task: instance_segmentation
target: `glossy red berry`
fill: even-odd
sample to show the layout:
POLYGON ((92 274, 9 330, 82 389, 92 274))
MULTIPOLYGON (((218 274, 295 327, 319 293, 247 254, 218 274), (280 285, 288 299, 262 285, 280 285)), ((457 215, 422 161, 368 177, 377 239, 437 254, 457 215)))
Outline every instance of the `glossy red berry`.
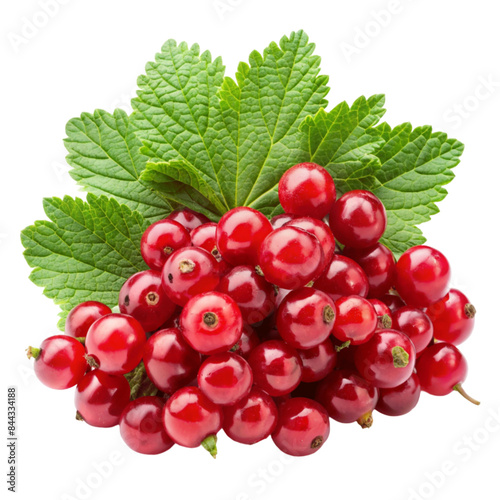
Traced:
POLYGON ((314 282, 314 287, 327 293, 334 301, 343 296, 356 295, 363 297, 367 297, 369 289, 369 284, 366 275, 360 266, 350 258, 335 254, 332 259, 323 272, 314 282))
POLYGON ((372 413, 378 401, 378 389, 361 377, 354 370, 335 370, 326 378, 319 383, 316 394, 317 401, 321 403, 328 413, 330 417, 339 422, 346 423, 358 422, 362 427, 366 428, 371 426, 373 422, 372 413))
POLYGON ((41 343, 40 348, 29 347, 27 350, 28 358, 34 357, 34 372, 38 379, 45 385, 50 388, 59 390, 68 388, 76 385, 83 377, 88 367, 85 357, 85 349, 81 343, 73 337, 65 335, 56 335, 46 339, 41 343))
POLYGON ((379 329, 386 329, 392 327, 392 313, 389 307, 385 303, 378 299, 368 299, 374 308, 378 318, 377 327, 379 329))
POLYGON ((277 340, 268 340, 258 345, 250 354, 248 360, 253 372, 254 378, 254 384, 265 391, 271 396, 281 396, 291 392, 300 384, 302 373, 302 363, 296 350, 284 342, 277 340))
POLYGON ((258 253, 261 243, 272 230, 271 222, 261 213, 249 207, 237 207, 225 213, 220 220, 217 227, 217 246, 224 260, 234 266, 241 265, 250 265, 254 266, 258 264, 258 253))
POLYGON ((162 286, 161 273, 158 271, 148 270, 134 274, 125 282, 120 291, 119 296, 119 306, 121 313, 133 316, 141 325, 146 332, 151 332, 161 327, 174 313, 177 307, 167 296, 162 286))
POLYGON ((275 308, 276 291, 272 284, 269 283, 250 266, 236 266, 223 277, 218 285, 217 290, 231 297, 237 304, 239 308, 244 322, 250 324, 259 323, 271 314, 275 308))
POLYGON ((272 231, 263 242, 260 248, 259 263, 266 279, 279 287, 287 289, 295 289, 303 287, 318 276, 323 270, 325 263, 323 251, 317 238, 310 233, 295 227, 286 226, 272 231))
POLYGON ((379 398, 376 406, 376 410, 388 416, 400 416, 409 413, 417 404, 419 400, 421 392, 421 386, 417 374, 413 373, 407 381, 397 387, 384 389, 379 389, 379 398))
POLYGON ((144 233, 141 239, 141 253, 146 264, 152 269, 160 271, 170 255, 176 250, 184 247, 191 246, 191 241, 189 233, 181 224, 173 220, 168 219, 164 219, 151 224, 144 233))
POLYGON ((201 355, 189 346, 180 332, 176 327, 160 330, 151 336, 145 344, 143 360, 148 377, 158 389, 167 394, 171 394, 184 385, 192 380, 196 376, 198 369, 201 364, 201 355))
POLYGON ((285 214, 280 214, 273 217, 272 218, 270 222, 274 230, 275 229, 279 228, 285 225, 292 220, 298 217, 298 216, 293 215, 284 213, 285 214))
POLYGON ((446 257, 439 251, 427 246, 422 245, 413 247, 403 253, 397 263, 396 289, 403 300, 409 305, 421 308, 428 306, 444 297, 449 292, 449 284, 451 276, 450 267, 446 257))
POLYGON ((289 344, 298 349, 309 349, 322 343, 331 333, 334 325, 336 309, 334 303, 327 294, 310 287, 306 287, 295 290, 288 294, 281 303, 276 315, 276 325, 281 337, 289 344))
POLYGON ((233 352, 246 359, 247 359, 250 353, 260 342, 259 336, 253 328, 247 324, 244 324, 242 334, 240 338, 236 344, 231 348, 231 352, 233 352))
POLYGON ((422 310, 409 306, 405 306, 398 309, 392 316, 392 328, 402 332, 410 338, 415 347, 417 355, 421 353, 429 344, 433 337, 433 326, 431 321, 427 315, 422 310))
POLYGON ((86 348, 88 353, 98 365, 101 371, 114 375, 124 374, 134 369, 142 359, 146 338, 144 330, 138 321, 134 318, 127 315, 114 313, 103 317, 96 321, 91 327, 86 338, 86 348))
POLYGON ((146 396, 135 399, 128 404, 121 415, 119 424, 121 437, 128 446, 133 450, 139 453, 153 455, 163 453, 172 447, 174 443, 168 436, 164 428, 162 416, 163 407, 165 402, 161 397, 146 396))
POLYGON ((110 308, 101 302, 93 301, 87 301, 75 306, 69 313, 65 323, 65 334, 77 338, 85 338, 91 325, 98 319, 112 312, 110 308))
POLYGON ((335 301, 335 305, 337 312, 337 316, 333 326, 333 335, 342 342, 349 342, 353 345, 358 345, 366 342, 373 336, 378 323, 378 317, 372 304, 367 299, 354 295, 342 297, 335 301))
POLYGON ((222 426, 222 420, 223 416, 221 408, 206 397, 198 387, 186 386, 175 392, 168 400, 164 407, 163 414, 163 423, 168 435, 175 443, 185 447, 192 448, 197 447, 203 444, 210 452, 214 457, 216 453, 215 444, 213 440, 210 446, 207 438, 215 436, 222 426))
POLYGON ((308 398, 294 397, 280 405, 278 409, 278 422, 276 428, 272 434, 272 438, 277 447, 283 452, 293 456, 306 456, 317 452, 328 438, 330 431, 330 427, 328 415, 325 409, 317 402, 308 398))
POLYGON ((194 297, 185 305, 180 318, 180 329, 187 343, 194 349, 203 354, 208 355, 226 351, 234 346, 241 337, 243 325, 242 317, 236 302, 228 295, 218 292, 208 292, 194 297))
POLYGON ((210 222, 202 225, 192 230, 190 234, 192 245, 196 247, 202 248, 207 251, 211 253, 217 258, 219 254, 216 245, 216 237, 217 223, 210 222))
POLYGON ((438 340, 458 345, 465 341, 471 335, 474 325, 476 311, 474 307, 463 293, 456 289, 450 289, 448 294, 438 301, 430 305, 425 311, 432 322, 434 329, 434 337, 438 340))
POLYGON ((286 213, 302 216, 306 216, 321 219, 328 214, 336 198, 336 191, 334 182, 328 171, 321 166, 314 163, 301 163, 292 167, 285 172, 279 181, 278 190, 279 200, 286 213))
POLYGON ((254 386, 248 395, 233 405, 224 407, 223 411, 224 413, 223 428, 226 434, 234 441, 245 444, 254 444, 266 438, 272 433, 276 426, 278 418, 278 411, 275 403, 269 395, 260 389, 254 386))
POLYGON ((405 302, 396 294, 388 293, 379 298, 380 299, 391 311, 392 314, 400 308, 406 305, 405 302))
POLYGON ((307 383, 319 381, 324 378, 332 371, 336 364, 337 360, 337 353, 331 340, 328 338, 316 346, 307 350, 297 349, 297 351, 301 359, 303 367, 301 381, 307 383))
POLYGON ((83 420, 88 424, 97 427, 110 427, 118 425, 121 415, 130 400, 130 387, 128 382, 123 375, 111 375, 98 369, 87 373, 78 384, 75 393, 75 404, 77 411, 77 419, 83 420))
POLYGON ((167 218, 170 220, 173 220, 179 223, 189 232, 203 224, 210 222, 210 220, 204 215, 200 213, 194 211, 187 208, 183 208, 185 209, 173 211, 167 218))
POLYGON ((173 253, 165 264, 162 271, 162 284, 164 289, 171 301, 178 305, 183 306, 193 297, 199 294, 210 291, 215 289, 219 283, 220 278, 219 269, 219 264, 213 255, 201 248, 193 247, 180 249, 173 253))
POLYGON ((408 379, 411 375, 415 366, 416 356, 415 348, 412 342, 405 334, 395 330, 387 329, 376 331, 370 340, 358 346, 355 353, 355 364, 357 369, 362 377, 375 386, 381 388, 389 388, 396 387, 408 379))
POLYGON ((224 352, 209 356, 202 364, 197 375, 198 386, 203 393, 213 402, 220 405, 231 405, 248 395, 253 383, 253 376, 252 371, 247 361, 242 357, 230 352, 224 352))
POLYGON ((369 287, 368 297, 379 297, 388 292, 390 288, 394 286, 396 275, 396 265, 394 257, 391 251, 384 245, 378 243, 371 247, 360 249, 345 247, 342 254, 352 259, 360 265, 368 279, 369 287))
POLYGON ((387 218, 385 209, 383 204, 375 195, 368 191, 362 190, 354 190, 346 193, 337 200, 331 209, 329 220, 330 226, 336 239, 344 245, 355 248, 365 248, 375 245, 384 233, 387 223, 387 218))

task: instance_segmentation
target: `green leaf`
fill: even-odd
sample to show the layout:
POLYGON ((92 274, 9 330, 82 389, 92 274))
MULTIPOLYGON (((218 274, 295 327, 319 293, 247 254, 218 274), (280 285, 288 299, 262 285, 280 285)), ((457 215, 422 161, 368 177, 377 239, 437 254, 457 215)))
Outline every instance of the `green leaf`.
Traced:
POLYGON ((62 307, 60 327, 64 328, 64 320, 70 310, 79 303, 89 300, 101 301, 111 307, 117 304, 119 291, 124 282, 133 274, 146 268, 140 253, 140 238, 149 224, 138 212, 132 212, 127 206, 119 204, 116 200, 89 194, 86 201, 69 197, 44 199, 44 209, 50 221, 38 221, 21 232, 21 239, 25 250, 24 254, 28 263, 33 269, 30 278, 35 284, 44 288, 44 294, 62 307))
POLYGON ((127 114, 118 108, 113 115, 101 110, 96 110, 93 114, 82 113, 81 117, 70 120, 66 127, 67 138, 64 143, 68 151, 67 161, 73 167, 69 174, 87 191, 99 195, 110 195, 133 210, 137 210, 151 222, 165 217, 172 209, 170 203, 147 187, 139 178, 146 165, 147 157, 138 152, 142 144, 136 136, 127 114))

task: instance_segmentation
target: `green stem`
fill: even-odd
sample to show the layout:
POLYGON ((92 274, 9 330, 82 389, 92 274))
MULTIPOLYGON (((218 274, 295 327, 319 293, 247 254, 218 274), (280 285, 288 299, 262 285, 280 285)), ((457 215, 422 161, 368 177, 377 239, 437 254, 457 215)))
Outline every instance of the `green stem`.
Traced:
POLYGON ((217 455, 217 445, 216 447, 217 440, 217 436, 215 435, 210 435, 203 440, 201 444, 211 455, 215 459, 217 455))
POLYGON ((37 359, 40 355, 41 353, 41 349, 30 346, 26 349, 26 351, 28 359, 35 358, 33 359, 37 359))
POLYGON ((457 384, 453 389, 463 396, 465 399, 476 405, 480 405, 480 402, 468 395, 463 388, 461 384, 457 384))

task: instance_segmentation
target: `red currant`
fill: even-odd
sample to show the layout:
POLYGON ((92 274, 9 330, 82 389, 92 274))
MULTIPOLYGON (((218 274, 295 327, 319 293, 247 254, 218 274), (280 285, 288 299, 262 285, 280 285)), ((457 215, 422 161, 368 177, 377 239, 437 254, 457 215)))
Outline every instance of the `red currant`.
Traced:
POLYGON ((379 329, 386 329, 392 327, 392 313, 389 307, 385 303, 378 299, 368 299, 374 308, 378 318, 377 327, 379 329))
POLYGON ((409 306, 405 306, 398 309, 392 316, 392 328, 400 331, 407 335, 411 340, 415 347, 417 355, 421 353, 429 344, 433 337, 433 326, 431 321, 425 313, 419 309, 409 306))
POLYGON ((328 338, 315 347, 305 350, 298 349, 297 351, 301 359, 303 367, 301 380, 308 383, 318 381, 324 378, 332 371, 336 364, 337 360, 337 353, 330 338, 328 338))
POLYGON ((410 412, 417 404, 420 398, 421 388, 419 380, 417 375, 414 372, 407 381, 397 387, 384 389, 379 389, 379 399, 377 403, 376 410, 388 416, 401 416, 410 412))
POLYGON ((231 351, 246 359, 247 359, 250 353, 260 342, 259 337, 256 332, 252 327, 247 324, 244 324, 242 334, 240 338, 236 344, 231 348, 231 351))
POLYGON ((294 397, 280 405, 278 409, 278 422, 276 428, 272 434, 272 438, 277 447, 283 452, 293 456, 306 456, 317 452, 327 439, 330 431, 330 427, 328 415, 325 409, 317 402, 311 399, 299 397, 294 397))
POLYGON ((216 245, 216 237, 217 223, 210 222, 202 225, 192 230, 190 234, 192 245, 196 247, 202 248, 207 251, 213 254, 216 259, 219 254, 216 245))
POLYGON ((210 220, 204 215, 200 213, 194 211, 187 208, 183 208, 185 209, 173 211, 167 218, 170 220, 173 220, 179 223, 189 232, 203 224, 210 222, 210 220))
POLYGON ((428 306, 444 297, 448 293, 451 274, 449 264, 445 256, 440 252, 430 247, 421 245, 413 247, 403 253, 397 263, 396 289, 403 300, 409 305, 421 308, 428 306))
POLYGON ((201 353, 209 355, 225 351, 234 346, 241 337, 243 325, 242 317, 236 302, 228 295, 218 292, 208 292, 194 297, 185 305, 180 318, 180 329, 185 339, 190 346, 201 353))
POLYGON ((75 306, 68 315, 65 324, 65 334, 73 337, 80 338, 85 338, 91 325, 98 319, 112 312, 110 308, 101 302, 93 301, 87 301, 75 306))
POLYGON ((372 304, 367 299, 354 295, 342 297, 335 301, 335 305, 337 312, 337 316, 333 328, 333 335, 342 342, 349 342, 353 345, 358 345, 367 342, 373 335, 377 327, 378 321, 378 317, 372 304))
POLYGON ((336 198, 336 191, 334 182, 331 176, 326 169, 314 163, 300 163, 287 170, 280 179, 278 187, 279 200, 285 212, 296 215, 314 217, 320 220, 328 214, 336 198))
POLYGON ((291 214, 280 214, 275 216, 271 219, 271 224, 274 230, 275 229, 280 228, 292 220, 299 217, 291 214))
POLYGON ((126 407, 121 415, 119 424, 121 437, 128 446, 133 450, 139 453, 153 455, 163 453, 172 447, 174 443, 168 436, 163 426, 162 413, 164 404, 164 400, 158 397, 150 396, 145 396, 130 402, 126 407))
POLYGON ((375 195, 368 191, 360 190, 354 190, 343 194, 334 204, 330 213, 329 222, 334 235, 338 241, 344 245, 355 248, 365 248, 376 244, 383 234, 387 224, 386 212, 383 204, 375 195))
POLYGON ((145 332, 139 322, 134 318, 130 316, 122 314, 110 314, 99 319, 90 328, 86 338, 86 346, 88 354, 99 366, 102 371, 115 375, 124 374, 134 369, 142 359, 146 338, 145 332))

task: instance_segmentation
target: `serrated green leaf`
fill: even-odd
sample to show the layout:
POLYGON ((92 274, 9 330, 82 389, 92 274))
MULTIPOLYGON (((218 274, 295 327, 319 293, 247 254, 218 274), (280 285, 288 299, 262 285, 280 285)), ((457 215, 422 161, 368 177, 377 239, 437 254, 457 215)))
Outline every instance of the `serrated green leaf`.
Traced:
POLYGON ((99 195, 110 195, 133 210, 139 210, 144 217, 152 222, 166 216, 172 209, 169 202, 155 193, 138 178, 144 169, 148 158, 139 152, 142 144, 136 136, 127 114, 118 108, 112 115, 102 110, 96 110, 93 114, 85 113, 69 121, 66 127, 67 137, 64 142, 68 151, 67 162, 73 167, 69 174, 87 191, 99 195))
POLYGON ((140 251, 140 238, 149 224, 140 213, 131 211, 127 206, 119 204, 116 200, 89 194, 86 201, 69 197, 44 199, 44 209, 49 221, 38 221, 21 232, 21 240, 25 250, 24 254, 27 262, 33 269, 30 278, 35 284, 44 288, 44 294, 62 307, 60 327, 64 325, 64 320, 70 310, 79 303, 89 300, 96 300, 104 303, 111 307, 117 304, 119 291, 124 282, 133 274, 147 268, 142 259, 140 251))

